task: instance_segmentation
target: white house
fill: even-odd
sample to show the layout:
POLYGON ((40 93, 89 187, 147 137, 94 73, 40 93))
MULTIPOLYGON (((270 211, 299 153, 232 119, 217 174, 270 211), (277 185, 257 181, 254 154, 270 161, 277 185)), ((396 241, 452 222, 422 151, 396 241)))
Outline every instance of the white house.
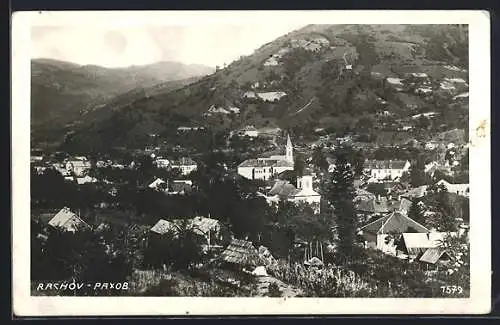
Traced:
POLYGON ((431 231, 427 228, 405 215, 399 211, 396 211, 391 214, 380 218, 366 225, 359 230, 358 235, 363 236, 365 247, 377 249, 387 253, 395 255, 396 251, 397 240, 394 235, 399 235, 405 233, 422 233, 426 234, 431 231))
POLYGON ((364 169, 365 173, 369 174, 371 178, 379 180, 391 179, 395 179, 402 176, 404 172, 408 171, 410 167, 410 161, 394 160, 366 160, 364 164, 364 169))
POLYGON ((248 179, 258 179, 267 180, 278 174, 279 174, 287 170, 294 170, 293 150, 293 146, 289 136, 288 135, 285 155, 273 156, 266 158, 248 159, 241 163, 237 168, 238 174, 248 179))
POLYGON ((91 167, 91 163, 84 157, 77 157, 75 158, 67 161, 65 165, 65 169, 66 169, 68 173, 71 173, 78 177, 84 176, 91 167))
POLYGON ((293 195, 291 200, 294 202, 301 202, 306 203, 314 207, 315 211, 319 214, 320 203, 321 199, 321 195, 315 191, 314 192, 313 185, 313 175, 304 175, 297 179, 297 188, 299 191, 293 195))
POLYGON ((297 178, 297 187, 284 180, 277 180, 269 192, 268 199, 269 202, 276 202, 281 199, 296 203, 305 203, 311 206, 316 213, 320 213, 320 207, 321 195, 313 190, 313 176, 309 174, 297 178))
POLYGON ((149 188, 155 190, 160 190, 162 188, 162 184, 165 184, 165 181, 163 179, 159 178, 156 179, 148 185, 149 188))
POLYGON ((259 133, 257 129, 252 125, 242 128, 239 132, 239 134, 243 136, 254 137, 258 137, 259 133))
POLYGON ((170 164, 170 161, 167 159, 159 157, 157 157, 154 162, 155 166, 158 168, 168 168, 170 164))
POLYGON ((188 157, 182 157, 181 159, 174 161, 171 162, 171 167, 174 168, 180 169, 183 175, 187 175, 191 173, 193 171, 197 169, 197 163, 190 158, 188 157))
POLYGON ((448 182, 445 180, 441 180, 435 184, 440 185, 444 185, 448 192, 457 194, 462 196, 469 197, 470 187, 469 189, 469 184, 452 184, 448 182))
POLYGON ((75 232, 80 229, 89 227, 90 226, 77 215, 69 210, 69 209, 65 207, 60 210, 48 223, 52 227, 60 229, 64 231, 75 232))

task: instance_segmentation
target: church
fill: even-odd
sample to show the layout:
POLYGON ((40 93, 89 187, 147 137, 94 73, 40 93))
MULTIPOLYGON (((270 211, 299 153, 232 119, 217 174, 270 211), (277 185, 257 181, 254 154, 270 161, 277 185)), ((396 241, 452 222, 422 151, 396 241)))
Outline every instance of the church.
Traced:
POLYGON ((278 155, 265 158, 248 159, 242 162, 238 167, 238 174, 248 179, 255 179, 268 180, 276 175, 288 170, 294 170, 293 146, 289 135, 288 135, 286 144, 285 155, 278 155))

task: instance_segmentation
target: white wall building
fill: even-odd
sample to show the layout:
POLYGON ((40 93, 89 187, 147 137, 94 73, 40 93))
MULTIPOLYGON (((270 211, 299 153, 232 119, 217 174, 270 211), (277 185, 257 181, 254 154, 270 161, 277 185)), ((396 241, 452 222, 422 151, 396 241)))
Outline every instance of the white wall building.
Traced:
POLYGON ((410 167, 410 161, 394 160, 366 160, 364 166, 365 173, 369 174, 371 178, 379 180, 391 179, 392 180, 402 176, 404 172, 408 171, 410 167))
POLYGON ((88 171, 91 167, 91 163, 84 157, 77 157, 77 158, 70 160, 66 161, 65 167, 68 173, 71 173, 78 177, 80 177, 85 176, 88 171))
POLYGON ((284 156, 272 156, 268 158, 247 159, 238 166, 238 174, 248 179, 258 179, 267 180, 278 174, 288 170, 294 170, 293 150, 293 146, 289 136, 288 137, 284 156))
POLYGON ((448 192, 456 194, 467 197, 469 197, 470 191, 469 184, 452 184, 448 182, 445 180, 441 180, 435 184, 440 185, 444 185, 448 192))
POLYGON ((188 157, 184 157, 180 159, 175 161, 171 161, 171 167, 174 168, 181 170, 182 174, 184 175, 188 175, 193 171, 197 169, 197 163, 190 158, 188 157))

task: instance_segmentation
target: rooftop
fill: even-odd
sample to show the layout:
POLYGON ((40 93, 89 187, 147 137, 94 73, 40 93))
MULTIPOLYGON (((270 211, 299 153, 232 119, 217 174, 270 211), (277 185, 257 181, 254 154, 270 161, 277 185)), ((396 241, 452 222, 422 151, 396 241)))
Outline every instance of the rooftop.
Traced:
POLYGON ((426 233, 430 232, 427 228, 401 213, 396 211, 389 215, 378 219, 368 224, 361 228, 362 231, 374 234, 387 234, 392 232, 399 233, 415 232, 422 233, 426 233))
POLYGON ((237 239, 233 239, 226 249, 221 253, 220 258, 225 262, 234 264, 245 265, 249 265, 258 266, 262 262, 257 249, 253 246, 252 242, 237 239))
POLYGON ((174 166, 190 166, 198 164, 194 161, 194 160, 189 157, 183 157, 179 159, 171 161, 171 165, 174 166))

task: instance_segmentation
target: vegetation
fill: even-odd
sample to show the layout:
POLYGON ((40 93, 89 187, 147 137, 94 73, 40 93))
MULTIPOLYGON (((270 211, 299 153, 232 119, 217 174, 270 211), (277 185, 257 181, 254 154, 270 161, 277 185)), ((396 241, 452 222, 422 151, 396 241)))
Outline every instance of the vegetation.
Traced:
POLYGON ((354 190, 353 186, 354 174, 350 161, 348 160, 349 154, 346 148, 346 151, 339 151, 337 154, 336 166, 331 176, 330 188, 328 194, 328 200, 333 207, 336 219, 337 229, 339 240, 338 246, 340 254, 347 258, 351 255, 355 240, 355 232, 357 227, 356 222, 356 216, 353 202, 354 196, 354 190))

